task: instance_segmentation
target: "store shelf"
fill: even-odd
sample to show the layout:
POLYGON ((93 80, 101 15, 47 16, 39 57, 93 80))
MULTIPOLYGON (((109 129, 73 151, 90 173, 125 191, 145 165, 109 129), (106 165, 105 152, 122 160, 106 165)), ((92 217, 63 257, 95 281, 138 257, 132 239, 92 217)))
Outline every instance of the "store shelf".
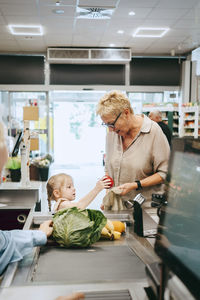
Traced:
POLYGON ((199 132, 198 133, 199 125, 199 106, 195 105, 195 106, 186 107, 182 107, 180 113, 180 124, 179 135, 180 137, 187 136, 193 136, 194 138, 198 138, 199 132))

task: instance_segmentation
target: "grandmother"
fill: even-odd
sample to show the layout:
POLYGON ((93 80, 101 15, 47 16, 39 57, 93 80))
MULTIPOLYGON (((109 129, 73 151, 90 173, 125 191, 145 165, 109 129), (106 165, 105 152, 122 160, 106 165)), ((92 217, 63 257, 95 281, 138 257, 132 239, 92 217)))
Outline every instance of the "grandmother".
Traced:
POLYGON ((166 177, 168 166, 168 162, 170 150, 168 142, 166 138, 158 124, 152 121, 146 115, 135 115, 128 99, 125 94, 119 91, 112 91, 101 98, 97 107, 97 114, 100 115, 104 125, 108 128, 106 143, 106 157, 105 168, 106 174, 113 178, 115 187, 118 187, 120 195, 116 195, 116 198, 109 203, 111 204, 106 203, 102 209, 115 210, 122 210, 127 208, 125 204, 127 200, 132 200, 138 193, 142 193, 146 199, 145 204, 146 207, 150 206, 150 202, 152 193, 163 193, 163 183, 166 177))

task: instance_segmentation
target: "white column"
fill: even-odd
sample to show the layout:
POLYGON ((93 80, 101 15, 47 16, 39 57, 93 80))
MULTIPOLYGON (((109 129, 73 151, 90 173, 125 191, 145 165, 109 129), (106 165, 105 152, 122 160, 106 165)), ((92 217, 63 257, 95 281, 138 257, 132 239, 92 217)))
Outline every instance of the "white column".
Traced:
POLYGON ((190 77, 191 61, 189 60, 187 60, 182 63, 182 80, 181 84, 182 96, 182 103, 186 103, 190 101, 190 77))

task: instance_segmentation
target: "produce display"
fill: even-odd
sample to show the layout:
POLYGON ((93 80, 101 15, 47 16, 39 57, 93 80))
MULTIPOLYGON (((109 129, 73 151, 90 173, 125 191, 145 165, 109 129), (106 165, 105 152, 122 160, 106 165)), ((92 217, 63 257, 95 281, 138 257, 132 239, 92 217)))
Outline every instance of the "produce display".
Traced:
POLYGON ((107 219, 101 211, 88 209, 81 210, 76 207, 72 208, 64 209, 60 210, 54 215, 53 220, 53 233, 52 235, 55 241, 62 246, 68 248, 83 248, 88 247, 100 239, 102 230, 106 224, 107 219))

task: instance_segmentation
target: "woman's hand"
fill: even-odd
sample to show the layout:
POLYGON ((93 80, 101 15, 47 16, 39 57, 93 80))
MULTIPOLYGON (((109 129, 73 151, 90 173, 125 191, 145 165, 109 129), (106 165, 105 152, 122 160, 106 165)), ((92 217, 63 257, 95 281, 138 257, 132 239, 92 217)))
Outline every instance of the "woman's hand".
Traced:
POLYGON ((40 225, 39 230, 43 231, 46 235, 48 239, 48 237, 50 237, 53 231, 53 221, 51 220, 47 220, 49 221, 45 221, 40 225))
POLYGON ((85 298, 83 293, 78 293, 80 292, 76 293, 75 293, 68 296, 61 296, 55 299, 56 300, 76 300, 83 299, 85 298))
POLYGON ((125 195, 129 192, 137 188, 137 184, 135 182, 133 183, 126 183, 119 186, 117 188, 121 190, 121 194, 119 195, 125 195))

